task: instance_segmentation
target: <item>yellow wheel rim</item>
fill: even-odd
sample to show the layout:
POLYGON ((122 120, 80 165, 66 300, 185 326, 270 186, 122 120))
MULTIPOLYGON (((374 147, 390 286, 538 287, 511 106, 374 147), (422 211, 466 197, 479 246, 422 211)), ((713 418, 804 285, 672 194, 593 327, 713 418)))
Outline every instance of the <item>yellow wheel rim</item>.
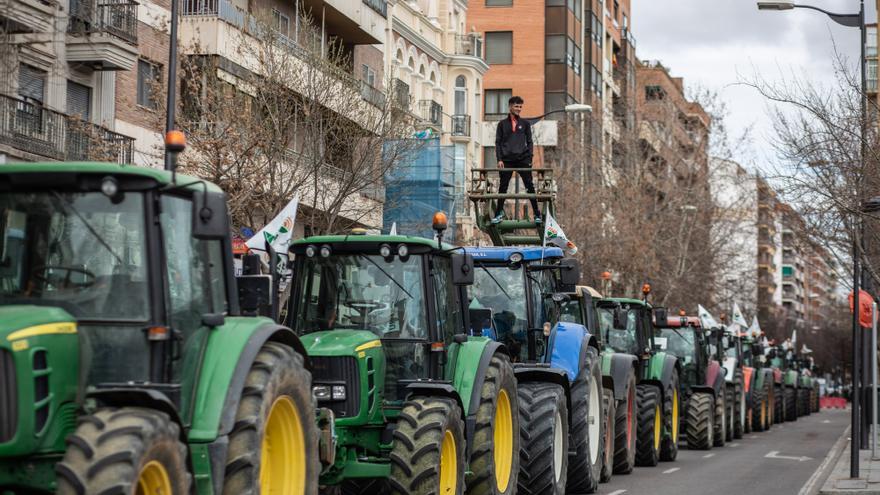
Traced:
POLYGON ((147 463, 138 475, 136 495, 172 495, 172 488, 169 476, 164 466, 156 460, 147 463))
POLYGON ((654 446, 655 450, 659 450, 660 446, 662 429, 662 418, 660 406, 656 404, 655 408, 654 431, 654 446))
POLYGON ((458 470, 457 459, 457 448, 455 439, 452 433, 447 430, 444 434, 441 446, 440 473, 440 495, 455 494, 457 489, 458 470))
POLYGON ((494 455, 496 485, 499 491, 504 492, 506 491, 510 481, 513 462, 513 424, 512 411, 509 397, 505 390, 501 390, 498 396, 496 407, 494 437, 495 450, 494 455))
POLYGON ((677 390, 673 390, 672 418, 672 440, 677 444, 678 440, 679 426, 679 413, 678 394, 677 390))
POLYGON ((261 447, 260 484, 262 494, 300 495, 305 493, 306 481, 306 466, 308 459, 305 444, 305 435, 298 411, 290 398, 283 396, 276 399, 269 411, 261 447))

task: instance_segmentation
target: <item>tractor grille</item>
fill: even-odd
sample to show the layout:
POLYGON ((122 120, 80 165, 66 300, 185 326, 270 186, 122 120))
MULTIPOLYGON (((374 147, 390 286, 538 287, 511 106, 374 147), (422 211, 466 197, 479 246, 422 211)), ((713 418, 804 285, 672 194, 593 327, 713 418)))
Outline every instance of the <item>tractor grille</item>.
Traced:
POLYGON ((356 417, 359 413, 360 407, 360 385, 358 363, 355 357, 327 357, 315 356, 311 358, 313 367, 312 372, 314 385, 346 385, 346 400, 326 400, 320 402, 320 406, 330 408, 338 418, 356 417))
POLYGON ((0 349, 0 443, 8 442, 12 439, 16 432, 18 419, 17 417, 18 411, 17 396, 16 373, 13 357, 9 351, 4 349, 0 349))

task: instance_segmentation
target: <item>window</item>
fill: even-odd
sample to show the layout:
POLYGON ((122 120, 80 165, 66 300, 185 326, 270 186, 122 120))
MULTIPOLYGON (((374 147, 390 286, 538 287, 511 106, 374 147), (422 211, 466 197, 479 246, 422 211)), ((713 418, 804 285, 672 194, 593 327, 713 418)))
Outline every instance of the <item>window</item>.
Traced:
POLYGON ((507 7, 512 6, 514 0, 485 0, 485 6, 490 7, 507 7))
POLYGON ((489 64, 512 64, 512 32, 507 32, 489 32, 485 33, 486 39, 486 62, 489 64))
POLYGON ((500 119, 508 113, 508 102, 512 95, 512 89, 492 89, 485 92, 485 114, 487 117, 492 116, 500 119))
POLYGON ((437 326, 441 333, 441 339, 450 344, 454 335, 463 327, 463 316, 461 312, 461 306, 458 295, 458 286, 451 284, 450 275, 452 271, 451 260, 446 257, 433 257, 432 262, 432 276, 436 308, 437 326))
POLYGON ((494 168, 497 163, 495 151, 495 146, 487 146, 483 148, 483 168, 494 168))
POLYGON ((362 80, 372 87, 375 87, 376 72, 369 66, 363 63, 362 68, 362 80))
POLYGON ((137 99, 137 104, 141 106, 154 110, 158 108, 158 101, 155 93, 161 78, 161 66, 143 59, 138 61, 137 99))
POLYGON ((67 112, 69 115, 76 116, 85 121, 89 121, 90 117, 91 101, 91 88, 87 86, 71 81, 67 81, 67 112))
POLYGON ((21 64, 19 68, 19 82, 18 95, 30 103, 34 103, 40 105, 44 102, 46 75, 47 77, 47 72, 25 64, 21 64))
POLYGON ((289 37, 290 27, 290 20, 288 16, 278 11, 273 9, 273 26, 276 32, 281 35, 285 37, 289 37))
MULTIPOLYGON (((545 95, 545 113, 561 110, 568 104, 575 103, 575 100, 568 94, 560 92, 547 92, 545 95)), ((553 119, 558 117, 558 115, 547 116, 548 119, 553 119)))
POLYGON ((566 43, 567 36, 563 35, 547 35, 545 41, 545 61, 549 63, 564 63, 565 59, 566 43))
POLYGON ((454 108, 454 115, 463 115, 467 114, 467 91, 466 80, 464 76, 458 75, 455 81, 454 108))
POLYGON ((661 100, 665 99, 665 91, 659 86, 655 85, 645 86, 646 98, 648 100, 661 100))

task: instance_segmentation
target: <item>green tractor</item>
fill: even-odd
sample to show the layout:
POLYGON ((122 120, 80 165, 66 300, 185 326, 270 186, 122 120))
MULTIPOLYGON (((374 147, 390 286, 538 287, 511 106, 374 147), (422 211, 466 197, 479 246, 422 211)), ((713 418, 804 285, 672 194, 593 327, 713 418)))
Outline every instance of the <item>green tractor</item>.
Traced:
POLYGON ((765 366, 762 346, 753 337, 745 336, 742 340, 743 360, 744 368, 750 377, 749 406, 751 414, 751 432, 761 432, 769 430, 773 422, 773 415, 775 400, 772 369, 765 366))
MULTIPOLYGON (((602 339, 605 346, 603 352, 603 380, 607 388, 614 391, 615 431, 613 472, 623 474, 630 473, 635 465, 654 466, 660 461, 672 461, 677 458, 679 413, 681 407, 680 388, 681 364, 675 356, 663 350, 654 339, 652 307, 646 300, 622 298, 603 298, 596 302, 602 339)), ((647 286, 643 290, 647 296, 651 288, 647 286)))
MULTIPOLYGON (((320 475, 321 483, 329 493, 456 494, 480 494, 514 494, 520 459, 519 423, 516 378, 504 346, 485 337, 471 336, 466 289, 475 280, 472 257, 438 241, 406 236, 360 234, 312 237, 296 241, 291 248, 295 257, 289 313, 313 363, 313 389, 319 405, 333 412, 335 431, 331 460, 320 475)), ((441 215, 434 223, 438 231, 446 227, 441 215)))
POLYGON ((773 410, 773 424, 781 423, 788 421, 786 413, 790 394, 785 394, 786 386, 786 374, 783 369, 784 365, 784 353, 781 348, 775 345, 765 347, 764 351, 767 364, 772 373, 773 382, 773 393, 775 398, 773 410))
POLYGON ((155 169, 94 163, 8 164, 0 167, 0 447, 0 484, 7 493, 127 493, 200 494, 317 493, 320 465, 319 440, 312 389, 312 365, 300 340, 291 329, 276 324, 271 318, 242 316, 233 265, 229 224, 224 192, 205 180, 155 169))

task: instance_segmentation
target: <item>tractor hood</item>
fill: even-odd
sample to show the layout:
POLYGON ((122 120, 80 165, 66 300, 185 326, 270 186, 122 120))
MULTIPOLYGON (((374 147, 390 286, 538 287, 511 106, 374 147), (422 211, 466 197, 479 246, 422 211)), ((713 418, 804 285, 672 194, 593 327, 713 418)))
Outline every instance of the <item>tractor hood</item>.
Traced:
POLYGON ((301 340, 305 347, 309 356, 354 356, 359 352, 375 347, 380 347, 381 343, 377 335, 369 331, 353 330, 334 330, 307 334, 302 336, 301 340))
POLYGON ((76 334, 76 319, 61 308, 27 305, 18 305, 16 306, 0 306, 0 338, 5 346, 11 341, 23 339, 28 335, 32 336, 65 333, 76 334))

